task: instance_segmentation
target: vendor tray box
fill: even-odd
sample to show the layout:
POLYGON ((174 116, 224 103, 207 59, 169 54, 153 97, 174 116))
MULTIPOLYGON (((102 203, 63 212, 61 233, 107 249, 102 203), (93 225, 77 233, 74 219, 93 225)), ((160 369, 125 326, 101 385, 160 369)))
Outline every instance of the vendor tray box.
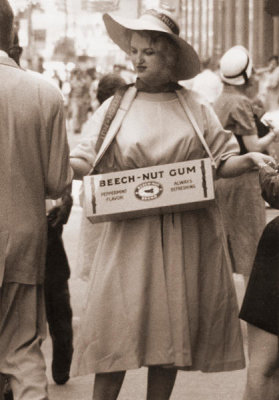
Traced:
POLYGON ((155 166, 109 173, 85 176, 84 179, 85 209, 86 215, 92 223, 114 220, 119 220, 166 213, 177 212, 185 210, 205 207, 214 200, 214 190, 211 160, 207 159, 202 159, 155 166))

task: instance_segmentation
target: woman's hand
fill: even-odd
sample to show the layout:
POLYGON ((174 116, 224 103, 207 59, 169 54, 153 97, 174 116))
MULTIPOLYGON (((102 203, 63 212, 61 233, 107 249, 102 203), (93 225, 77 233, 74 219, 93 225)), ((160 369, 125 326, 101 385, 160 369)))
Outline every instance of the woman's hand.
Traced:
POLYGON ((277 165, 277 163, 275 159, 272 156, 264 154, 257 152, 249 152, 251 153, 247 153, 247 155, 250 159, 252 164, 251 167, 256 167, 260 168, 265 166, 268 165, 273 168, 276 169, 277 165))
POLYGON ((236 177, 255 168, 259 168, 258 169, 267 165, 275 169, 277 164, 273 157, 262 153, 256 152, 250 152, 243 155, 236 155, 232 156, 223 162, 220 166, 217 172, 218 176, 224 178, 236 177))
POLYGON ((265 201, 269 203, 272 208, 274 208, 279 209, 279 175, 278 170, 271 168, 267 163, 267 165, 261 168, 260 167, 259 175, 259 179, 261 187, 262 195, 265 201))
POLYGON ((270 129, 270 134, 271 132, 274 136, 273 142, 278 142, 279 140, 279 128, 275 126, 274 121, 270 118, 264 118, 263 123, 269 127, 270 129))

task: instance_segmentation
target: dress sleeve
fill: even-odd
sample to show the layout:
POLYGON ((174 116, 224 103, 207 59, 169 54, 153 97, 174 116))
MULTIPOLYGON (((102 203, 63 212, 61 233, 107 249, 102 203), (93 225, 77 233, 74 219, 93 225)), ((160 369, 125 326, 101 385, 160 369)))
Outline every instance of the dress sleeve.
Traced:
POLYGON ((249 99, 242 96, 238 98, 237 104, 233 107, 231 112, 231 116, 234 122, 235 128, 235 134, 240 136, 257 135, 257 129, 254 116, 253 111, 252 105, 249 99))
POLYGON ((83 138, 80 144, 71 151, 70 158, 80 158, 88 162, 88 164, 92 167, 97 154, 96 153, 95 148, 105 115, 108 108, 112 99, 112 97, 103 103, 95 112, 91 118, 90 118, 86 124, 86 130, 83 134, 83 138))
POLYGON ((232 132, 227 130, 224 130, 215 112, 211 106, 207 104, 203 104, 202 106, 204 125, 204 136, 207 143, 211 151, 216 163, 218 169, 222 161, 224 161, 230 157, 239 154, 240 150, 237 140, 232 132))

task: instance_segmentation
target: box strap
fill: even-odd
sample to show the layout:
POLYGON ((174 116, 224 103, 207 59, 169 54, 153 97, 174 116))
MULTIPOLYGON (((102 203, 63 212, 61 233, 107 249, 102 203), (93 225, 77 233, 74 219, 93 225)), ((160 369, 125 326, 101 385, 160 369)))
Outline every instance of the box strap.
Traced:
POLYGON ((196 133, 200 140, 210 159, 215 169, 217 168, 216 163, 207 143, 206 142, 202 132, 189 106, 186 101, 185 97, 184 96, 179 89, 178 91, 177 89, 176 93, 184 110, 190 121, 196 133))
POLYGON ((99 151, 111 124, 111 123, 115 116, 119 108, 125 93, 131 85, 125 85, 117 90, 111 102, 107 111, 102 125, 100 131, 97 142, 95 148, 97 154, 99 151))
POLYGON ((116 135, 127 112, 136 94, 137 90, 133 84, 129 84, 131 85, 126 85, 118 89, 111 102, 105 116, 96 144, 95 148, 97 155, 92 169, 89 173, 89 176, 93 174, 96 166, 100 161, 116 135))

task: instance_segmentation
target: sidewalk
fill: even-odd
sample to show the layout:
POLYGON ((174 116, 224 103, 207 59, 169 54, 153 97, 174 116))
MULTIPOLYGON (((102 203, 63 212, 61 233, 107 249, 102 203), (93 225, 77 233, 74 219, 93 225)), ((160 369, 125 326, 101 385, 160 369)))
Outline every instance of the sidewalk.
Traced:
MULTIPOLYGON (((199 372, 188 372, 180 371, 178 375, 171 399, 172 400, 241 400, 244 391, 246 371, 242 370, 232 372, 203 374, 199 372)), ((50 400, 92 400, 93 379, 93 375, 71 379, 66 385, 62 386, 50 385, 49 390, 50 400)), ((119 400, 142 400, 145 398, 146 386, 146 367, 139 370, 128 371, 121 391, 119 396, 119 400)))

